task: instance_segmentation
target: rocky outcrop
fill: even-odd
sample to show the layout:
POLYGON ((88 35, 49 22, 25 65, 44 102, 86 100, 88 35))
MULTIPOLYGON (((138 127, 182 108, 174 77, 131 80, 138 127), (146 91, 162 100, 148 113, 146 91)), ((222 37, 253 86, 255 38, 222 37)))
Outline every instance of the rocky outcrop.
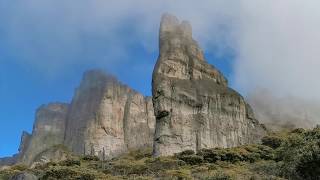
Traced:
POLYGON ((16 164, 18 162, 20 154, 21 154, 26 151, 26 150, 31 138, 31 135, 27 132, 23 131, 22 136, 21 134, 21 139, 19 149, 19 153, 16 154, 11 157, 8 157, 0 158, 0 167, 9 166, 16 164))
POLYGON ((30 172, 22 172, 20 173, 19 173, 10 178, 10 180, 38 180, 39 178, 30 172))
POLYGON ((80 86, 76 91, 70 107, 66 125, 65 143, 70 150, 79 154, 92 154, 97 155, 101 158, 110 158, 125 152, 129 149, 136 149, 138 148, 152 146, 155 122, 151 98, 145 97, 127 86, 122 84, 115 78, 100 71, 91 71, 86 72, 80 86))
POLYGON ((190 149, 195 151, 202 148, 223 147, 231 147, 258 141, 261 136, 265 134, 265 130, 255 118, 250 107, 237 92, 229 88, 226 78, 214 67, 206 62, 202 51, 196 41, 192 39, 192 31, 191 26, 188 22, 184 21, 180 23, 176 17, 167 14, 162 17, 160 32, 160 54, 153 73, 152 87, 153 101, 156 119, 156 129, 154 147, 154 153, 156 156, 169 155, 185 150, 190 149))
POLYGON ((152 88, 153 98, 145 97, 129 87, 119 82, 116 78, 101 71, 94 70, 86 72, 80 85, 76 90, 71 104, 53 103, 42 106, 37 110, 35 123, 32 134, 23 133, 19 150, 19 154, 11 158, 0 159, 0 166, 13 164, 17 162, 29 165, 48 162, 59 158, 64 159, 70 155, 68 151, 81 155, 85 154, 96 155, 102 159, 114 157, 130 150, 154 146, 154 152, 155 156, 170 155, 185 150, 198 150, 202 148, 221 147, 228 147, 257 142, 265 132, 264 128, 255 118, 251 108, 237 92, 229 88, 226 78, 214 67, 206 62, 202 51, 196 42, 192 38, 192 30, 190 24, 184 20, 181 24, 174 16, 164 15, 162 19, 160 30, 160 55, 153 73, 152 88))
POLYGON ((36 113, 36 118, 31 136, 28 133, 24 132, 21 139, 21 144, 19 150, 19 158, 18 162, 30 165, 39 154, 48 149, 54 146, 59 144, 63 144, 65 129, 66 116, 68 111, 68 104, 58 103, 49 103, 51 104, 41 106, 36 113))
POLYGON ((87 154, 96 155, 102 158, 111 158, 132 149, 136 149, 144 147, 152 147, 154 133, 155 121, 152 98, 145 97, 127 86, 120 83, 116 78, 101 71, 93 70, 85 73, 80 86, 76 91, 72 101, 71 105, 60 103, 51 103, 40 107, 37 111, 32 134, 25 132, 22 133, 19 152, 15 157, 0 158, 0 166, 12 165, 18 163, 22 163, 31 166, 57 160, 62 160, 71 155, 69 152, 80 154, 87 154), (62 148, 67 146, 67 149, 62 148))
POLYGON ((6 157, 0 158, 0 171, 3 167, 4 168, 8 166, 10 166, 16 164, 19 156, 20 155, 16 154, 10 157, 6 157))

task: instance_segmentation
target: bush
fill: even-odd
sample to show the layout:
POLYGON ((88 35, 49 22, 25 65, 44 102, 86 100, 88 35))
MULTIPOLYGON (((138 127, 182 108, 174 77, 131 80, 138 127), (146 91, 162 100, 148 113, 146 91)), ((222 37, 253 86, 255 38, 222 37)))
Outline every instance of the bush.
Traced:
POLYGON ((169 170, 165 171, 164 175, 165 175, 166 178, 163 179, 166 179, 168 178, 173 179, 183 180, 194 179, 191 176, 191 174, 189 170, 183 169, 180 169, 176 170, 169 170))
POLYGON ((222 149, 224 148, 206 149, 201 150, 196 154, 203 157, 204 162, 213 163, 217 162, 218 161, 224 161, 233 162, 245 161, 254 162, 261 159, 268 160, 274 159, 274 153, 272 149, 266 146, 260 145, 247 145, 243 146, 231 148, 222 149))
POLYGON ((197 155, 202 156, 205 162, 211 163, 215 163, 216 161, 221 160, 221 156, 222 156, 220 149, 216 148, 217 149, 203 149, 198 152, 197 155))
POLYGON ((284 139, 280 137, 272 135, 270 136, 266 136, 261 139, 263 140, 261 140, 263 145, 270 147, 274 149, 275 149, 281 146, 281 145, 284 141, 284 139))
POLYGON ((315 129, 298 134, 296 133, 289 136, 283 145, 279 150, 277 154, 277 159, 283 161, 282 171, 282 175, 290 179, 295 179, 299 178, 308 180, 309 179, 316 179, 320 177, 320 128, 315 128, 315 129))
POLYGON ((60 169, 51 169, 46 171, 41 179, 45 180, 48 179, 52 178, 61 179, 70 179, 76 176, 78 173, 68 168, 64 168, 60 169))
POLYGON ((159 157, 155 159, 152 159, 146 162, 148 166, 153 171, 157 171, 171 169, 177 169, 181 166, 183 166, 187 164, 183 161, 178 159, 175 159, 171 157, 159 157))
POLYGON ((197 165, 203 163, 204 161, 202 156, 194 155, 182 155, 184 156, 179 156, 178 159, 179 159, 190 165, 197 165))
POLYGON ((117 175, 117 174, 124 175, 130 175, 132 174, 141 175, 145 174, 148 168, 148 166, 142 161, 135 161, 123 159, 118 161, 113 164, 112 165, 112 169, 109 171, 111 172, 117 175))
POLYGON ((293 130, 292 129, 291 133, 296 133, 300 134, 305 132, 305 129, 301 128, 297 128, 293 130))
POLYGON ((229 149, 225 152, 225 156, 221 157, 222 159, 220 160, 232 162, 244 161, 246 160, 245 155, 247 155, 247 151, 245 154, 243 151, 238 151, 240 150, 235 148, 233 149, 229 149))
POLYGON ((90 155, 86 155, 81 158, 81 159, 85 161, 99 161, 100 159, 96 156, 90 155))
POLYGON ((186 150, 184 151, 183 151, 177 154, 178 158, 180 156, 182 156, 194 155, 196 153, 192 150, 186 150))
POLYGON ((11 170, 24 171, 28 169, 28 167, 26 165, 22 164, 18 164, 13 166, 12 165, 11 170))
POLYGON ((222 172, 218 172, 213 176, 205 178, 205 180, 232 180, 233 178, 229 175, 226 174, 222 172))
POLYGON ((261 159, 266 160, 273 160, 274 158, 274 153, 273 149, 267 146, 261 145, 247 145, 243 147, 249 152, 247 159, 248 157, 248 161, 253 162, 254 162, 261 159))
POLYGON ((74 178, 77 180, 95 180, 95 175, 91 174, 82 174, 84 175, 79 175, 81 176, 74 178))
POLYGON ((281 162, 269 161, 262 161, 251 164, 251 169, 259 174, 263 174, 271 176, 279 176, 282 164, 281 162))
POLYGON ((76 166, 74 165, 80 166, 81 164, 79 160, 72 159, 69 159, 62 161, 58 164, 61 166, 76 166))

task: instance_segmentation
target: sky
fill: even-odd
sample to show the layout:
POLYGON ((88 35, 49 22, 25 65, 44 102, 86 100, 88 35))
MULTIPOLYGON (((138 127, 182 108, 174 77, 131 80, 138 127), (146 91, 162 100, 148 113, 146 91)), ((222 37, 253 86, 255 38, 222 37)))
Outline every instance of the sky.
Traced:
POLYGON ((94 68, 102 69, 116 76, 121 81, 145 95, 151 95, 151 74, 158 55, 158 32, 161 15, 166 12, 174 14, 180 19, 189 20, 193 27, 193 36, 200 44, 209 63, 220 69, 229 80, 231 87, 237 90, 256 106, 254 108, 258 117, 263 121, 271 119, 290 121, 300 120, 300 124, 307 124, 303 120, 307 115, 312 124, 319 122, 318 117, 320 97, 320 87, 318 72, 320 52, 320 20, 319 1, 315 0, 304 1, 298 0, 265 0, 257 1, 251 0, 227 1, 209 0, 196 1, 186 0, 164 0, 160 1, 138 0, 72 0, 0 0, 0 129, 0 157, 11 155, 17 152, 20 141, 20 136, 23 130, 31 132, 36 109, 42 104, 53 102, 70 102, 75 89, 79 84, 84 71, 94 68), (268 103, 261 104, 268 97, 268 103), (291 105, 294 100, 295 107, 291 105))

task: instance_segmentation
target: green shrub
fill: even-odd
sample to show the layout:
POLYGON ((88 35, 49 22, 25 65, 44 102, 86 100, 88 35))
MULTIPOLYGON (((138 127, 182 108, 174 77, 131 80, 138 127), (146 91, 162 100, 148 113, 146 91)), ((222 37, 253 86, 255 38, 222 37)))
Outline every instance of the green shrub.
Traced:
POLYGON ((75 165, 80 166, 81 164, 82 163, 78 160, 72 159, 68 159, 63 161, 62 161, 58 164, 61 166, 77 166, 75 165))
POLYGON ((182 156, 194 155, 196 153, 192 150, 186 150, 184 151, 183 151, 177 154, 178 158, 180 156, 182 156))
POLYGON ((300 134, 305 132, 305 129, 301 128, 297 128, 293 130, 292 129, 291 133, 296 133, 300 134))
POLYGON ((242 154, 241 151, 240 151, 237 149, 229 149, 223 154, 225 154, 222 158, 221 156, 221 160, 225 161, 234 162, 242 161, 246 160, 245 155, 246 154, 242 154))
POLYGON ((91 174, 83 174, 75 178, 77 180, 95 180, 95 175, 91 174))
POLYGON ((163 179, 171 179, 184 180, 193 179, 189 170, 185 169, 178 169, 176 170, 169 170, 165 171, 164 176, 166 177, 163 179))
POLYGON ((274 159, 274 153, 273 149, 267 146, 261 145, 245 145, 247 146, 243 146, 249 153, 247 159, 248 157, 248 161, 253 162, 254 162, 261 159, 266 160, 270 160, 274 159))
POLYGON ((113 174, 128 175, 134 174, 138 175, 142 175, 145 174, 148 168, 148 166, 142 161, 135 161, 123 159, 118 161, 113 164, 112 165, 112 169, 110 170, 113 174))
POLYGON ((263 174, 271 176, 280 176, 281 173, 280 172, 282 164, 282 162, 268 161, 261 161, 251 164, 251 168, 250 169, 259 174, 263 174))
POLYGON ((12 165, 11 170, 24 171, 28 169, 28 167, 26 165, 22 164, 17 164, 13 166, 12 165))
POLYGON ((183 166, 187 164, 183 161, 178 159, 176 159, 172 157, 158 157, 158 158, 147 160, 149 161, 146 161, 148 168, 149 166, 151 170, 155 172, 162 170, 173 169, 177 169, 181 166, 183 166))
POLYGON ((283 161, 282 172, 281 172, 284 177, 291 179, 295 179, 299 178, 308 180, 309 179, 316 179, 320 177, 320 128, 315 128, 315 129, 307 131, 306 132, 297 134, 298 133, 291 134, 277 153, 277 160, 283 161))
POLYGON ((202 156, 205 162, 211 163, 215 163, 216 161, 221 160, 221 156, 222 154, 220 153, 220 149, 216 148, 217 149, 203 149, 198 152, 197 155, 202 156))
POLYGON ((232 180, 233 178, 229 175, 222 172, 217 172, 217 173, 210 177, 205 178, 205 180, 232 180))
POLYGON ((81 158, 81 159, 85 161, 99 161, 100 159, 96 156, 90 155, 86 155, 81 158))
POLYGON ((254 162, 261 159, 267 160, 274 159, 274 153, 272 149, 266 146, 260 145, 245 145, 247 146, 243 146, 231 148, 224 148, 226 149, 221 148, 207 149, 200 150, 197 154, 198 156, 202 156, 204 161, 210 163, 214 163, 218 161, 224 161, 233 162, 245 161, 254 162))
POLYGON ((266 136, 261 139, 263 140, 261 140, 263 145, 270 147, 274 149, 275 149, 281 146, 281 145, 284 141, 284 139, 280 137, 272 135, 270 136, 266 136))
POLYGON ((61 169, 50 169, 46 171, 41 179, 45 180, 48 179, 52 178, 59 179, 70 179, 76 176, 77 176, 78 173, 76 171, 72 170, 69 168, 63 168, 61 169))
POLYGON ((194 155, 182 155, 184 156, 179 156, 178 159, 179 159, 190 165, 197 165, 203 163, 204 161, 202 156, 194 155))

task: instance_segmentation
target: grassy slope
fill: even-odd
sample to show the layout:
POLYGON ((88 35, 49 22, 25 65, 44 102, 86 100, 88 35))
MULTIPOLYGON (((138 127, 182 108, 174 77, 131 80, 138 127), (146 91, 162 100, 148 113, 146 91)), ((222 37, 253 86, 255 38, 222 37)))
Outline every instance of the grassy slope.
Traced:
POLYGON ((151 154, 151 150, 145 150, 133 151, 118 158, 108 161, 101 161, 93 156, 76 157, 57 163, 50 163, 29 169, 21 165, 17 165, 6 170, 0 171, 0 179, 7 179, 14 174, 22 172, 28 171, 44 179, 82 179, 84 180, 97 179, 199 179, 218 180, 239 179, 320 179, 320 128, 307 131, 299 129, 289 132, 272 133, 263 139, 263 145, 247 145, 239 147, 226 149, 219 148, 202 150, 196 154, 191 151, 186 151, 171 157, 152 158, 151 154))

